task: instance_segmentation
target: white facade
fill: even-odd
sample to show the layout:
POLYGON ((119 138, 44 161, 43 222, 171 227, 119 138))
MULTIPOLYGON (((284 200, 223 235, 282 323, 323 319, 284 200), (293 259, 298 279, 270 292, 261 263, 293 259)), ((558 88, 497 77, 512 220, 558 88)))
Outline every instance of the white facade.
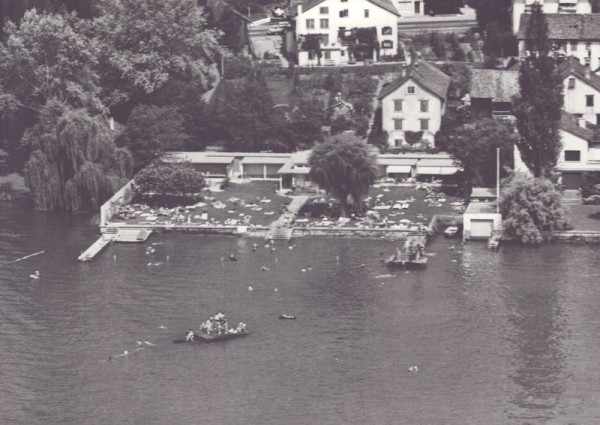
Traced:
POLYGON ((564 100, 564 111, 582 118, 586 121, 593 124, 600 124, 600 91, 584 80, 574 74, 571 74, 565 78, 563 90, 564 100))
POLYGON ((512 13, 513 23, 513 31, 516 35, 519 29, 519 25, 522 14, 531 12, 531 6, 537 1, 542 5, 542 9, 544 13, 567 13, 586 14, 591 13, 591 5, 589 0, 517 0, 513 0, 513 9, 512 13))
POLYGON ((596 143, 592 143, 567 131, 562 130, 560 131, 563 144, 559 158, 557 168, 560 172, 577 171, 600 171, 600 144, 596 143))
MULTIPOLYGON (((340 65, 347 64, 349 59, 347 48, 338 41, 338 36, 340 28, 348 30, 355 28, 376 27, 381 56, 395 56, 398 51, 397 24, 398 15, 367 0, 325 0, 307 10, 303 10, 302 4, 297 5, 296 28, 296 40, 298 44, 298 62, 300 66, 318 66, 318 58, 309 56, 309 52, 300 50, 302 36, 310 34, 317 34, 321 36, 321 46, 322 52, 321 65, 340 65)), ((391 2, 389 6, 394 7, 391 2)))
MULTIPOLYGON (((593 70, 600 68, 600 34, 598 34, 598 39, 594 40, 580 41, 554 41, 556 50, 560 55, 576 57, 582 65, 588 66, 593 70)), ((521 39, 519 42, 519 51, 521 56, 525 50, 525 42, 521 39)))
POLYGON ((382 110, 382 121, 383 129, 389 133, 389 146, 399 146, 406 143, 404 131, 423 131, 423 139, 427 141, 433 145, 435 133, 439 130, 445 106, 444 100, 423 87, 411 77, 400 86, 381 100, 382 110))
POLYGON ((414 0, 396 0, 394 4, 399 13, 401 17, 418 16, 422 16, 424 13, 424 1, 414 0))
POLYGON ((478 239, 487 239, 491 237, 494 231, 498 231, 501 229, 502 221, 502 215, 496 212, 496 203, 470 203, 463 215, 463 240, 478 239))

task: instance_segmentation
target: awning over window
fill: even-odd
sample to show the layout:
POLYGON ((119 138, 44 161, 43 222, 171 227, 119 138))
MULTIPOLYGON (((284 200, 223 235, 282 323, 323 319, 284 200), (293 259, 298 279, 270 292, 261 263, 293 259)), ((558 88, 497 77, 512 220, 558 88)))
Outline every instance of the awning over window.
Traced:
POLYGON ((417 174, 422 175, 452 175, 458 172, 458 168, 453 166, 451 167, 440 167, 422 166, 417 167, 417 174))
POLYGON ((409 165, 391 165, 386 167, 386 173, 389 174, 410 174, 412 169, 413 168, 409 165))

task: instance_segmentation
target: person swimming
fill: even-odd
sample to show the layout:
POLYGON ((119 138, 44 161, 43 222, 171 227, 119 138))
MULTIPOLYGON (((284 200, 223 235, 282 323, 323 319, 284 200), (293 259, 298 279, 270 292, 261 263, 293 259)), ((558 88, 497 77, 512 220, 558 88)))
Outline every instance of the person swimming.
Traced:
POLYGON ((39 271, 36 270, 35 273, 31 274, 30 277, 30 278, 34 279, 38 279, 40 278, 40 274, 39 271))

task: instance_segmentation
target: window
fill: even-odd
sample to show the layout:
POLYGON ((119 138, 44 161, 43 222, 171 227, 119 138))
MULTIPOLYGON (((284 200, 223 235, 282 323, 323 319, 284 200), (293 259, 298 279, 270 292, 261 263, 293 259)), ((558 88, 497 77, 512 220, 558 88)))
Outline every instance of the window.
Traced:
POLYGON ((392 27, 387 26, 382 28, 382 35, 392 35, 392 27))
POLYGON ((329 27, 329 20, 327 19, 320 19, 320 28, 323 29, 328 29, 329 27))
POLYGON ((328 7, 320 7, 320 14, 328 14, 328 7))
POLYGON ((340 51, 340 56, 343 57, 345 57, 345 51, 343 50, 340 51))
POLYGON ((590 57, 586 57, 585 59, 584 57, 584 65, 589 67, 591 63, 591 59, 590 57))
POLYGON ((320 37, 320 43, 323 45, 328 45, 329 43, 329 34, 321 34, 320 37))
POLYGON ((580 151, 570 150, 565 150, 564 153, 564 158, 566 162, 579 162, 580 160, 580 156, 581 152, 580 151))
POLYGON ((578 43, 576 41, 572 41, 571 44, 571 51, 576 51, 578 46, 578 43))
POLYGON ((306 28, 309 29, 313 29, 315 28, 315 24, 314 19, 306 19, 306 28))
POLYGON ((591 42, 586 42, 586 50, 590 51, 591 49, 591 42))
POLYGON ((575 87, 575 78, 572 77, 568 79, 568 89, 574 89, 575 87))
POLYGON ((394 129, 397 130, 403 130, 403 120, 401 119, 394 119, 394 129))
POLYGON ((586 95, 586 106, 589 107, 593 107, 594 105, 594 95, 586 95))
POLYGON ((408 86, 407 89, 407 93, 410 94, 414 94, 415 92, 415 87, 413 86, 408 86))
POLYGON ((385 49, 389 49, 393 48, 393 41, 391 40, 383 40, 381 43, 381 47, 385 49))
POLYGON ((428 112, 429 110, 429 101, 427 100, 420 100, 420 111, 423 112, 428 112))
POLYGON ((600 125, 600 114, 596 114, 596 125, 600 125))
POLYGON ((324 51, 324 59, 331 59, 331 52, 329 51, 324 51))
POLYGON ((370 10, 366 9, 364 11, 364 17, 367 18, 369 17, 369 11, 370 10))
POLYGON ((340 10, 339 15, 339 17, 348 17, 348 9, 343 9, 345 10, 340 10))
POLYGON ((341 0, 341 2, 347 2, 349 0, 341 0))
POLYGON ((403 142, 403 140, 401 139, 394 139, 394 142, 395 146, 401 146, 403 142))
POLYGON ((420 129, 421 131, 425 131, 429 130, 429 119, 420 119, 420 129))
POLYGON ((402 107, 403 105, 403 101, 401 100, 394 100, 394 111, 400 112, 404 109, 402 107))
POLYGON ((313 51, 308 51, 308 58, 309 60, 313 60, 315 59, 315 55, 313 51))
POLYGON ((578 120, 579 118, 583 118, 583 114, 575 113, 577 114, 574 114, 576 118, 577 116, 578 120))

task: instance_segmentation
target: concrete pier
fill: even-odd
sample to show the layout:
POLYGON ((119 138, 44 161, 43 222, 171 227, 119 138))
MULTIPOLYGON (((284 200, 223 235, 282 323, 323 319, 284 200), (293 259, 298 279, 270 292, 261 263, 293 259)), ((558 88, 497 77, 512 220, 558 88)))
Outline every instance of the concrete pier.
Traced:
POLYGON ((78 260, 84 262, 90 261, 118 236, 116 234, 104 234, 78 257, 78 260))

